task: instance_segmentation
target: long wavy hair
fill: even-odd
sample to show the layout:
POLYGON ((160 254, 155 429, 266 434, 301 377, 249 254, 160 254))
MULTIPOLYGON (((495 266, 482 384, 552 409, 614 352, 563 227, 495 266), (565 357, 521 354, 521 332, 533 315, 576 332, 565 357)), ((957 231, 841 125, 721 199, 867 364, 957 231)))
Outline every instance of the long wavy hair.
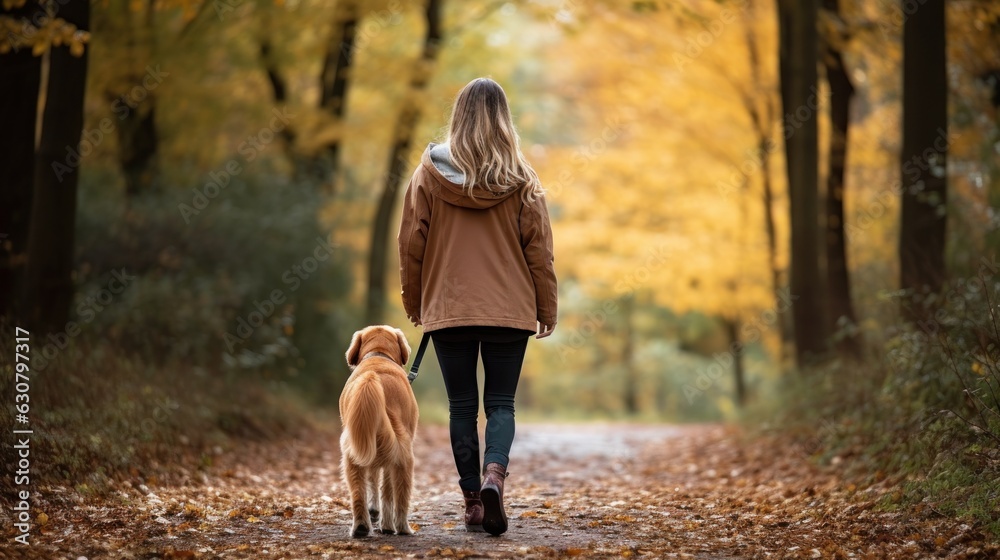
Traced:
POLYGON ((458 94, 452 110, 447 139, 452 163, 465 174, 464 188, 470 197, 474 197, 473 189, 477 187, 493 192, 503 192, 511 188, 522 188, 522 197, 528 204, 544 194, 537 174, 520 151, 520 140, 515 128, 505 93, 498 83, 488 78, 477 78, 466 85, 458 94))

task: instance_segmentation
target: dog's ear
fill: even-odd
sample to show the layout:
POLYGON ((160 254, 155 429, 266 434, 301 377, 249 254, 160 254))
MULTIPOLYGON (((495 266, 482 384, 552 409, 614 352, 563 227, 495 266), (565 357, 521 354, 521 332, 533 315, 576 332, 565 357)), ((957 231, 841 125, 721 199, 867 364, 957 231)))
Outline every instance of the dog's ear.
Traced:
POLYGON ((410 346, 403 332, 399 329, 395 329, 399 345, 400 351, 401 365, 405 366, 408 361, 411 351, 410 346))
POLYGON ((362 342, 362 331, 355 332, 348 350, 346 353, 346 360, 348 365, 352 368, 358 365, 360 358, 360 353, 362 342))

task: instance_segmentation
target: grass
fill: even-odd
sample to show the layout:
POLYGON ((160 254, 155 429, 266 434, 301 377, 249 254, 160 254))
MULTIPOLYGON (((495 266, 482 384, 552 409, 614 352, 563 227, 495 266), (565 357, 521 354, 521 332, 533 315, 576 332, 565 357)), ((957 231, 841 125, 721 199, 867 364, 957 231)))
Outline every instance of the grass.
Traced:
POLYGON ((983 407, 997 403, 971 395, 987 395, 990 382, 995 389, 997 380, 984 373, 977 362, 995 369, 994 345, 973 343, 963 347, 969 341, 992 340, 993 333, 967 322, 959 323, 938 340, 914 337, 906 329, 883 342, 863 362, 833 361, 791 376, 778 403, 765 404, 749 417, 762 422, 766 431, 778 432, 808 449, 816 462, 830 463, 836 456, 850 478, 869 484, 887 480, 899 489, 881 500, 877 507, 885 511, 925 512, 963 520, 996 540, 1000 537, 1000 453, 991 434, 1000 433, 1000 417, 983 407), (782 410, 776 420, 772 415, 775 408, 782 410), (974 426, 959 416, 978 422, 974 426))
MULTIPOLYGON (((86 496, 106 495, 123 479, 150 484, 211 466, 214 455, 242 440, 265 440, 321 429, 316 409, 307 405, 294 389, 245 372, 206 371, 176 357, 159 363, 127 354, 101 340, 76 340, 44 371, 30 373, 30 400, 31 455, 34 460, 31 483, 32 487, 69 486, 86 496)), ((0 393, 13 395, 13 368, 8 356, 0 354, 0 393)), ((12 407, 1 407, 0 418, 7 426, 14 423, 12 407)), ((4 477, 0 485, 5 494, 11 491, 12 477, 4 477)))
POLYGON ((960 454, 950 454, 938 460, 929 475, 904 482, 900 496, 895 504, 882 504, 888 509, 895 505, 901 508, 912 508, 921 504, 928 505, 938 514, 968 520, 995 538, 1000 538, 1000 514, 997 510, 997 505, 1000 501, 1000 480, 995 457, 990 459, 971 449, 977 446, 973 445, 960 454), (992 466, 984 464, 984 459, 993 462, 992 466))

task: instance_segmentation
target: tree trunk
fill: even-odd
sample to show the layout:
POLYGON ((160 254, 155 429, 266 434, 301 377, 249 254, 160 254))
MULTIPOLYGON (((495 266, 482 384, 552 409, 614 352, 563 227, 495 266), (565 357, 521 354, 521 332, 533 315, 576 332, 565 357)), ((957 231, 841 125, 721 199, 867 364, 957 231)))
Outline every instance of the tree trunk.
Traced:
MULTIPOLYGON (((775 308, 780 309, 780 299, 777 295, 784 286, 784 281, 778 259, 778 246, 774 208, 774 192, 770 158, 772 149, 771 139, 774 122, 774 113, 770 89, 765 91, 763 108, 748 94, 745 99, 745 104, 756 135, 758 153, 760 158, 759 167, 762 190, 762 202, 768 248, 768 264, 771 277, 771 288, 775 295, 775 308)), ((758 84, 762 83, 760 57, 757 43, 751 24, 744 18, 744 35, 747 51, 752 83, 758 84)), ((779 363, 784 364, 786 359, 786 348, 793 343, 786 319, 783 314, 778 316, 777 325, 780 340, 779 355, 779 363)), ((751 4, 746 10, 754 10, 751 4)))
POLYGON ((780 40, 780 64, 782 99, 790 205, 791 241, 791 266, 790 283, 792 296, 798 298, 792 308, 797 361, 800 366, 823 354, 825 349, 825 335, 818 250, 818 146, 817 113, 819 101, 817 91, 817 0, 778 0, 780 40))
MULTIPOLYGON (((118 137, 118 162, 125 181, 127 201, 150 191, 157 173, 156 162, 158 139, 155 116, 156 102, 155 92, 147 91, 144 99, 131 99, 131 86, 123 92, 113 92, 113 108, 119 120, 116 132, 118 137)), ((155 5, 150 0, 146 2, 143 21, 133 21, 132 8, 127 4, 123 5, 127 27, 123 31, 126 35, 126 48, 130 55, 131 71, 126 80, 126 84, 141 85, 149 61, 153 59, 155 51, 154 39, 155 35, 154 24, 155 5)))
POLYGON ((155 98, 151 93, 144 103, 146 107, 138 106, 130 108, 125 118, 120 120, 117 128, 119 144, 118 161, 125 179, 126 197, 131 199, 140 194, 149 192, 152 188, 156 174, 156 157, 158 146, 158 140, 155 117, 155 98))
MULTIPOLYGON (((733 362, 734 385, 735 401, 737 406, 741 408, 745 406, 747 399, 747 393, 744 362, 743 358, 744 352, 732 352, 733 362)), ((725 329, 727 336, 728 348, 732 349, 741 344, 739 336, 740 321, 736 319, 731 320, 724 320, 725 329)))
MULTIPOLYGON (((74 57, 65 45, 50 49, 42 123, 38 149, 35 155, 34 194, 28 243, 28 258, 25 277, 25 300, 28 307, 28 320, 37 335, 62 329, 66 324, 73 293, 71 274, 74 248, 74 234, 79 166, 79 145, 83 123, 83 107, 89 45, 80 57, 74 57)), ((90 2, 69 2, 60 6, 57 15, 81 30, 89 30, 90 2)))
POLYGON ((389 248, 389 230, 395 211, 398 187, 409 167, 406 159, 420 115, 419 93, 425 90, 438 55, 441 37, 440 16, 442 0, 428 0, 425 15, 427 27, 423 50, 420 61, 416 64, 409 86, 409 91, 404 96, 404 106, 395 126, 385 182, 379 200, 372 231, 367 292, 366 324, 380 324, 384 322, 385 310, 385 287, 389 248))
MULTIPOLYGON (((41 66, 41 59, 33 55, 29 48, 0 55, 0 80, 5 84, 0 89, 0 130, 4 130, 5 146, 0 152, 0 181, 4 184, 0 190, 0 316, 16 317, 24 270, 33 187, 35 135, 41 66)), ((34 2, 30 2, 23 7, 3 12, 13 18, 31 17, 40 7, 34 2)))
MULTIPOLYGON (((259 53, 263 67, 272 90, 272 96, 276 105, 283 106, 287 104, 288 98, 288 89, 286 81, 280 72, 274 57, 269 32, 265 29, 261 34, 259 45, 259 53)), ((290 123, 279 132, 286 156, 293 167, 293 174, 297 181, 315 173, 312 169, 314 163, 308 161, 299 154, 295 146, 296 135, 294 127, 290 123)))
POLYGON ((622 316, 624 321, 623 336, 624 340, 622 350, 621 360, 624 371, 624 382, 623 401, 625 412, 631 416, 637 415, 639 411, 638 395, 639 389, 638 373, 634 363, 634 338, 633 325, 634 295, 626 295, 621 300, 622 316))
MULTIPOLYGON (((844 64, 840 46, 834 37, 826 37, 823 60, 830 93, 830 123, 828 147, 828 167, 826 191, 826 273, 829 332, 841 332, 837 345, 839 352, 855 357, 860 356, 860 341, 853 326, 857 323, 851 299, 849 272, 847 264, 844 225, 845 174, 850 120, 850 104, 854 94, 854 89, 844 64)), ((823 8, 831 13, 833 17, 839 18, 839 0, 823 0, 823 8)))
MULTIPOLYGON (((779 265, 777 233, 774 212, 774 192, 772 176, 770 169, 770 153, 768 149, 770 140, 768 137, 760 136, 758 140, 761 154, 762 204, 764 208, 765 225, 768 247, 768 261, 771 280, 772 290, 775 295, 775 309, 781 309, 782 303, 778 295, 785 285, 782 270, 779 265)), ((787 348, 795 343, 785 314, 779 314, 776 322, 780 340, 779 359, 781 364, 785 363, 788 353, 787 348)))
MULTIPOLYGON (((350 72, 353 62, 358 23, 360 18, 360 10, 357 0, 343 0, 337 2, 334 8, 332 26, 319 79, 320 93, 318 105, 332 115, 335 126, 342 126, 350 80, 350 72)), ((340 150, 342 143, 341 130, 315 153, 301 154, 295 146, 296 134, 292 126, 286 126, 281 132, 286 155, 293 167, 296 179, 319 181, 325 185, 327 194, 335 194, 338 178, 340 150)), ((287 103, 288 91, 287 82, 282 76, 274 58, 267 16, 264 11, 260 40, 259 53, 276 104, 287 103)))
MULTIPOLYGON (((359 8, 356 1, 343 0, 338 2, 334 12, 333 33, 328 42, 321 77, 321 87, 320 106, 328 111, 334 118, 335 126, 342 127, 349 83, 349 73, 353 63, 355 43, 359 18, 359 8)), ((328 177, 331 192, 335 192, 338 181, 340 149, 342 144, 342 133, 338 133, 333 141, 326 144, 323 155, 329 168, 328 177)))
MULTIPOLYGON (((916 292, 940 292, 945 276, 945 246, 947 189, 946 162, 948 143, 945 18, 945 0, 927 0, 905 19, 903 31, 903 70, 901 171, 902 191, 899 249, 900 269, 900 288, 916 292)), ((927 312, 918 310, 921 305, 903 311, 912 319, 920 319, 927 312)))
POLYGON ((591 354, 590 367, 589 371, 593 374, 590 378, 590 399, 596 414, 612 414, 617 407, 617 402, 610 402, 608 387, 603 384, 604 379, 600 373, 611 361, 615 349, 609 351, 606 344, 602 344, 604 337, 590 339, 591 354))

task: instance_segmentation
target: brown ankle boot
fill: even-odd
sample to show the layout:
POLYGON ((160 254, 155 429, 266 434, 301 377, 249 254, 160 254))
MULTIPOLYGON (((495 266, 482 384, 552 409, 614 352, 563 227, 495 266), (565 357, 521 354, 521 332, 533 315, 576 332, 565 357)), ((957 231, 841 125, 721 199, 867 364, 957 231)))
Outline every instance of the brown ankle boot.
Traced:
POLYGON ((463 491, 465 503, 465 523, 467 530, 481 531, 482 529, 484 507, 480 497, 480 492, 476 491, 463 491))
POLYGON ((488 463, 484 468, 485 476, 480 495, 484 509, 483 520, 483 529, 492 535, 497 536, 507 531, 508 523, 503 504, 503 495, 504 481, 508 474, 505 467, 497 463, 488 463))

